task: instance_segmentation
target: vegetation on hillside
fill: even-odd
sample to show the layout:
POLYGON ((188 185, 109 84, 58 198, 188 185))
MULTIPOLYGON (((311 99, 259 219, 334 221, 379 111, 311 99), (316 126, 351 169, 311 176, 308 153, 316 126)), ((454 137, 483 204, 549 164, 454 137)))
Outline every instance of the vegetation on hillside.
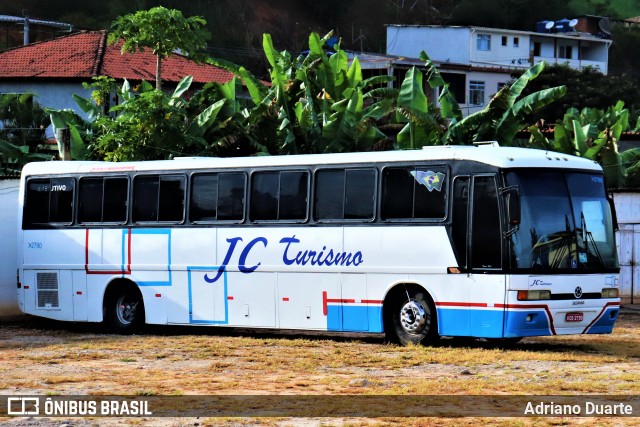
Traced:
MULTIPOLYGON (((264 82, 244 67, 225 60, 208 59, 210 63, 226 69, 237 77, 225 84, 210 83, 188 98, 184 96, 191 87, 191 77, 185 77, 171 95, 145 82, 132 89, 127 81, 117 91, 120 104, 107 110, 103 102, 116 90, 114 80, 99 78, 92 84, 96 91, 90 100, 75 96, 76 103, 90 116, 87 122, 70 110, 49 111, 55 129, 70 128, 72 157, 118 161, 159 159, 187 155, 227 156, 324 153, 397 149, 415 149, 427 145, 450 144, 470 144, 477 141, 495 140, 502 144, 548 149, 586 157, 600 162, 606 170, 608 185, 623 186, 629 171, 635 171, 639 153, 618 154, 617 145, 621 133, 630 128, 630 112, 623 101, 597 98, 589 104, 589 88, 604 84, 604 77, 588 70, 576 76, 567 67, 555 67, 545 78, 544 63, 536 64, 498 92, 483 110, 465 117, 436 67, 425 53, 420 54, 424 67, 410 69, 395 90, 389 87, 392 77, 383 75, 364 80, 358 57, 350 59, 339 43, 328 53, 327 42, 333 33, 321 37, 313 31, 307 40, 308 50, 300 55, 276 48, 271 34, 264 34, 262 46, 269 69, 268 82, 264 82), (554 122, 556 133, 552 142, 543 136, 544 124, 539 115, 567 94, 567 86, 578 92, 571 104, 547 116, 547 123, 554 122), (426 85, 440 94, 437 104, 426 96, 426 85), (518 140, 515 135, 528 128, 533 136, 528 140, 518 140), (555 85, 559 81, 568 81, 569 85, 555 85), (250 97, 240 94, 244 86, 250 97), (531 82, 542 81, 538 88, 531 82)), ((137 36, 145 35, 144 46, 158 46, 160 40, 168 46, 193 48, 193 40, 201 42, 203 21, 199 17, 196 26, 181 26, 180 37, 167 41, 176 32, 152 33, 155 23, 130 14, 114 23, 136 48, 137 36), (128 27, 134 22, 135 31, 128 27)), ((634 91, 612 80, 606 88, 622 97, 634 91)), ((171 12, 161 7, 148 10, 148 15, 171 12)))

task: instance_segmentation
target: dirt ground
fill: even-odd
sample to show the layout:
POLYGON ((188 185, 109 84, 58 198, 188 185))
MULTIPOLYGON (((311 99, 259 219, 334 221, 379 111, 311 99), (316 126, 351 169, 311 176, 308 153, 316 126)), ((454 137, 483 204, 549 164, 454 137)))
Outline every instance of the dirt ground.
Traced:
MULTIPOLYGON (((141 335, 121 336, 102 333, 98 325, 61 323, 32 317, 21 317, 0 320, 0 395, 75 395, 181 396, 204 395, 273 395, 277 394, 318 395, 483 395, 498 396, 521 395, 640 395, 640 311, 623 309, 613 335, 528 338, 517 344, 505 346, 473 340, 443 339, 431 346, 401 347, 385 343, 379 338, 353 338, 229 331, 218 329, 183 327, 153 327, 141 335)), ((0 423, 13 426, 157 425, 161 426, 248 425, 316 426, 323 425, 514 425, 639 425, 640 418, 265 418, 171 418, 0 418, 0 423)))

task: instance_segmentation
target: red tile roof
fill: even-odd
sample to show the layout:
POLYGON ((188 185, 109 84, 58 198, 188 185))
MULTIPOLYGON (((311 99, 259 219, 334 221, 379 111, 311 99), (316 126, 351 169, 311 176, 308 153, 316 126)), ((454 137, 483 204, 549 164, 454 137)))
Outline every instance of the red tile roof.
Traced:
MULTIPOLYGON (((0 78, 23 79, 43 78, 48 79, 79 79, 86 80, 98 76, 107 76, 119 79, 155 81, 156 58, 150 49, 132 54, 120 54, 121 43, 107 46, 107 30, 81 32, 0 52, 0 78)), ((164 82, 176 82, 190 74, 197 83, 215 82, 224 83, 234 77, 231 73, 211 65, 199 65, 178 54, 174 54, 162 61, 162 78, 164 82)))

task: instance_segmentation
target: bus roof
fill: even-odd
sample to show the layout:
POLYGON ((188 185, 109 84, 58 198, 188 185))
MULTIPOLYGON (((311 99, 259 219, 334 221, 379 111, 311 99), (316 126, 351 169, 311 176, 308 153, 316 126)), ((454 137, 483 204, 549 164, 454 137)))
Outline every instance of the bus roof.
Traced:
POLYGON ((601 171, 601 167, 594 161, 551 151, 508 147, 500 147, 495 144, 484 144, 476 146, 440 146, 426 147, 421 150, 405 150, 332 154, 263 156, 222 158, 206 157, 177 158, 173 160, 144 161, 130 162, 68 161, 36 162, 25 165, 22 175, 110 172, 148 171, 157 170, 181 170, 215 168, 270 167, 282 167, 319 165, 364 164, 396 162, 412 162, 442 160, 474 161, 502 168, 551 168, 596 170, 601 171))

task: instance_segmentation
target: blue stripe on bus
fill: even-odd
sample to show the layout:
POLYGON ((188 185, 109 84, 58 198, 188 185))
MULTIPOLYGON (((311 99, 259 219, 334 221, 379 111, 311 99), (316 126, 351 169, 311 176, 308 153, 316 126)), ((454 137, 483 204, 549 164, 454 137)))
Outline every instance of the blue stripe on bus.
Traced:
POLYGON ((502 337, 504 317, 504 310, 498 310, 466 309, 464 308, 436 308, 439 328, 439 334, 447 336, 480 336, 488 338, 498 338, 502 337))
POLYGON ((619 307, 613 307, 606 310, 597 322, 592 325, 586 332, 588 334, 607 334, 612 332, 614 325, 619 313, 619 307))
POLYGON ((344 305, 327 305, 327 329, 331 331, 360 332, 378 333, 383 332, 382 313, 382 305, 376 305, 356 306, 344 305))
MULTIPOLYGON (((211 320, 193 319, 193 308, 192 285, 192 270, 201 271, 217 271, 219 267, 217 266, 187 266, 188 276, 188 298, 189 320, 189 324, 216 324, 223 325, 229 323, 228 294, 228 290, 227 271, 223 272, 224 300, 224 309, 225 311, 223 320, 211 320)), ((213 301, 211 301, 212 305, 213 301)))
POLYGON ((547 312, 543 309, 533 309, 529 310, 515 310, 511 311, 507 310, 505 314, 505 337, 547 336, 552 334, 547 312), (526 319, 530 316, 529 320, 526 319))

